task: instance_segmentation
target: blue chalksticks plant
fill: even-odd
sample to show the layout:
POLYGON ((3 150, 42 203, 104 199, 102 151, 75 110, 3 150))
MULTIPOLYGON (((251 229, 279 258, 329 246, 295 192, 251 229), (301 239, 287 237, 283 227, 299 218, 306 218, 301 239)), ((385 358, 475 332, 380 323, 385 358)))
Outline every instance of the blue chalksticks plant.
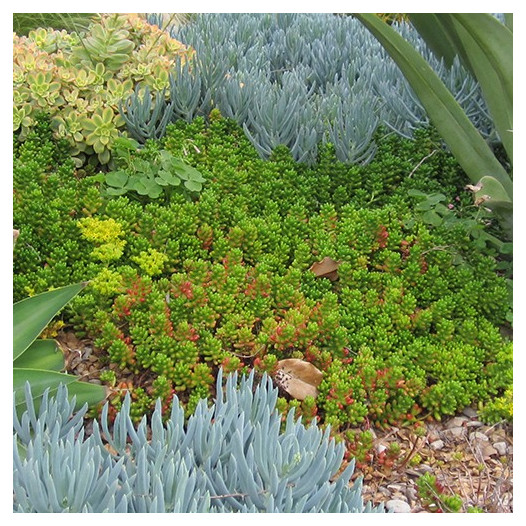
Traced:
POLYGON ((86 438, 82 421, 86 408, 73 415, 74 406, 67 398, 67 388, 62 387, 53 398, 46 391, 38 414, 34 410, 30 388, 26 388, 27 411, 19 418, 14 415, 14 512, 120 512, 124 513, 195 512, 325 512, 340 513, 383 512, 383 506, 364 505, 361 494, 361 480, 349 484, 354 468, 354 460, 341 471, 345 445, 332 440, 329 429, 323 431, 312 424, 307 428, 289 412, 283 432, 281 428, 281 415, 276 409, 278 392, 266 374, 256 386, 254 373, 239 379, 236 374, 228 376, 224 387, 221 369, 217 381, 217 399, 211 407, 202 399, 187 422, 180 404, 175 402, 168 420, 164 423, 159 400, 148 429, 146 416, 136 428, 130 418, 130 399, 127 395, 110 431, 107 404, 103 410, 100 423, 94 422, 93 433, 86 438))

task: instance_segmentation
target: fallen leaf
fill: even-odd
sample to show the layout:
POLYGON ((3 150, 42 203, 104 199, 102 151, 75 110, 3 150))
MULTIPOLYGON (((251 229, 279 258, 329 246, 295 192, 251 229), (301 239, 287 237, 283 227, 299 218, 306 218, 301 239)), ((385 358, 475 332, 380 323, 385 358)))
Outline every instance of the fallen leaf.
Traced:
POLYGON ((113 446, 108 443, 107 443, 103 445, 105 446, 104 447, 111 455, 118 456, 119 453, 118 452, 113 446))
POLYGON ((485 202, 491 199, 489 195, 483 195, 479 197, 474 201, 475 206, 479 206, 485 202))
POLYGON ((479 182, 477 185, 473 185, 469 184, 465 186, 465 189, 473 192, 474 193, 475 193, 481 190, 482 186, 483 185, 479 182))
POLYGON ((82 349, 83 345, 81 340, 71 331, 62 331, 58 334, 57 339, 59 343, 66 346, 68 350, 75 350, 82 349))
POLYGON ((332 281, 338 280, 338 275, 337 271, 342 261, 336 261, 329 257, 325 257, 321 261, 313 263, 309 269, 314 273, 316 277, 323 277, 327 278, 332 281))
POLYGON ((274 378, 277 384, 291 396, 296 399, 303 400, 308 396, 317 397, 318 393, 317 389, 323 378, 323 373, 311 363, 298 359, 283 359, 277 363, 277 369, 274 378))

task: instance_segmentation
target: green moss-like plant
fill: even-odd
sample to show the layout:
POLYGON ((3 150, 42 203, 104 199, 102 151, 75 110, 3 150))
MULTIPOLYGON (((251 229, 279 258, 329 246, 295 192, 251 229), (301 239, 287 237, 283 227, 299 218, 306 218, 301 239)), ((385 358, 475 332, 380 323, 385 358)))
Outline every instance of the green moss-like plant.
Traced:
MULTIPOLYGON (((499 333, 511 306, 508 280, 498 275, 498 251, 477 244, 459 227, 433 226, 416 218, 407 188, 433 189, 452 199, 463 191, 454 185, 458 168, 444 151, 433 155, 430 170, 403 182, 404 170, 433 150, 433 131, 423 132, 417 141, 394 139, 386 141, 376 160, 365 168, 334 162, 328 149, 313 168, 295 162, 285 148, 278 148, 267 162, 261 159, 236 125, 215 115, 208 127, 202 119, 170 126, 161 144, 144 146, 153 153, 164 150, 196 167, 208 180, 198 199, 191 202, 174 193, 166 203, 141 203, 102 195, 95 178, 72 178, 73 166, 43 126, 15 148, 15 227, 21 231, 15 250, 15 295, 23 296, 68 282, 92 279, 92 284, 70 307, 68 318, 80 335, 92 337, 105 354, 103 368, 113 361, 117 377, 131 373, 148 381, 133 383, 134 418, 154 406, 156 395, 169 405, 172 391, 191 409, 200 397, 213 394, 213 378, 220 366, 226 371, 257 369, 272 374, 278 360, 295 357, 312 363, 324 373, 318 398, 301 402, 285 397, 280 408, 296 407, 306 417, 345 427, 368 419, 379 426, 404 423, 429 414, 437 418, 452 414, 471 403, 488 404, 511 388, 511 343, 499 333), (327 257, 339 262, 336 281, 316 275, 310 267, 327 257), (93 258, 95 249, 119 241, 119 258, 93 258), (93 225, 120 225, 107 240, 93 225), (83 232, 78 223, 92 228, 83 232)), ((118 408, 125 393, 115 388, 114 407, 118 408)))

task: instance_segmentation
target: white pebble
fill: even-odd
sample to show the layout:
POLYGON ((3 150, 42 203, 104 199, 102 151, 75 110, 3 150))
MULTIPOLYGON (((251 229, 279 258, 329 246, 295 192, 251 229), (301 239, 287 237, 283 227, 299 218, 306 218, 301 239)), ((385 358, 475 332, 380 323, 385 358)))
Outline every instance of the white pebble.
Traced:
POLYGON ((411 509, 410 505, 406 502, 399 499, 394 499, 386 502, 385 506, 388 511, 395 513, 410 513, 411 509))
POLYGON ((431 443, 430 446, 431 449, 437 451, 443 449, 445 444, 443 443, 445 442, 439 439, 431 443))
POLYGON ((506 442, 502 441, 501 442, 497 442, 493 444, 493 446, 500 456, 502 456, 506 455, 507 451, 507 446, 506 442))

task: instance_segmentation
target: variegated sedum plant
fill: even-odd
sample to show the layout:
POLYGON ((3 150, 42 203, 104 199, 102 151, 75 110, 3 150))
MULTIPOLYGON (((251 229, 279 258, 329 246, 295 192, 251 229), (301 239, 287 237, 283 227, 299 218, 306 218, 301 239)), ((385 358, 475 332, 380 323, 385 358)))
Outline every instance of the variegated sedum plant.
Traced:
POLYGON ((125 123, 119 112, 119 104, 139 87, 159 91, 169 86, 169 73, 177 60, 183 61, 193 54, 192 50, 137 15, 131 14, 103 14, 91 24, 86 32, 79 33, 39 28, 30 32, 27 37, 14 34, 13 47, 13 105, 14 131, 19 131, 22 140, 33 126, 35 115, 42 111, 50 114, 56 136, 68 139, 72 146, 74 155, 81 162, 85 156, 95 153, 102 164, 109 162, 111 148, 120 131, 125 130, 125 123))
POLYGON ((73 415, 73 403, 68 402, 66 388, 60 389, 55 398, 44 396, 39 412, 35 413, 29 387, 27 391, 28 408, 19 420, 14 413, 14 512, 179 512, 328 512, 339 513, 362 512, 383 512, 383 508, 363 504, 360 479, 351 485, 349 481, 354 469, 354 460, 341 471, 344 448, 342 443, 336 444, 329 434, 313 425, 307 428, 290 411, 283 429, 280 413, 275 409, 278 394, 269 377, 264 376, 256 387, 253 374, 238 381, 237 375, 228 376, 225 388, 220 371, 217 382, 217 399, 210 408, 203 399, 186 422, 182 407, 176 402, 168 419, 164 423, 159 402, 148 427, 146 417, 135 428, 130 417, 130 398, 126 399, 109 430, 107 405, 102 413, 101 425, 94 421, 93 433, 86 438, 82 419, 85 409, 73 415))

